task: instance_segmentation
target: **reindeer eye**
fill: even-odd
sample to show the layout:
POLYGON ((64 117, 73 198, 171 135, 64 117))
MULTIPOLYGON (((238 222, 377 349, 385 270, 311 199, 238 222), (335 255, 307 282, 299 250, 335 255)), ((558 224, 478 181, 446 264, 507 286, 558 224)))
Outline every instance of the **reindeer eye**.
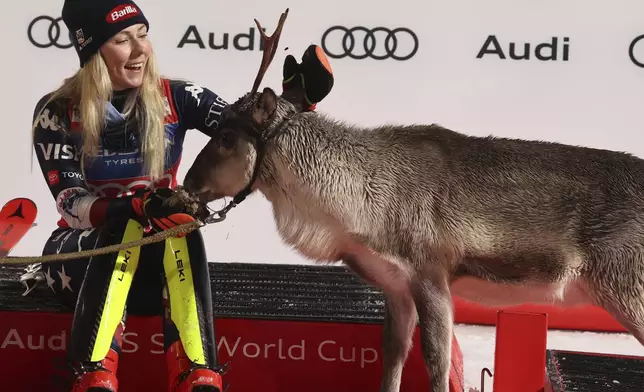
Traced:
POLYGON ((224 131, 221 133, 220 140, 220 146, 226 149, 231 149, 235 146, 236 140, 236 136, 233 132, 229 131, 224 131))

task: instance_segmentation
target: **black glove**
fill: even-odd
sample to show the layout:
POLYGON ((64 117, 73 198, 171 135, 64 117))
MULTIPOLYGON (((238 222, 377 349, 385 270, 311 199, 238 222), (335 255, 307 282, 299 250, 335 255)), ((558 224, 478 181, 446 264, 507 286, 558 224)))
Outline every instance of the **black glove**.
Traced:
POLYGON ((156 231, 163 231, 175 226, 195 221, 195 218, 203 219, 208 213, 204 206, 191 203, 189 205, 187 200, 178 196, 174 190, 167 188, 156 188, 153 190, 146 189, 137 191, 132 198, 132 205, 137 216, 142 219, 147 221, 156 231))
POLYGON ((311 111, 316 109, 316 104, 324 99, 331 92, 334 82, 334 75, 326 55, 320 46, 312 44, 305 51, 302 57, 302 62, 298 63, 292 55, 288 55, 285 59, 283 67, 283 80, 282 84, 284 93, 295 92, 303 92, 304 108, 311 111))

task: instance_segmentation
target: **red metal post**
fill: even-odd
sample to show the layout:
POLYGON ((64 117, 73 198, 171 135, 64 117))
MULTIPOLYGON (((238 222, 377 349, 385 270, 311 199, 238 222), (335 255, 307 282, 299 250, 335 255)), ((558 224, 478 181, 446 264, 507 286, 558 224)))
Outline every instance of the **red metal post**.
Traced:
POLYGON ((541 392, 545 391, 547 334, 548 321, 546 313, 536 313, 505 311, 499 311, 497 315, 494 377, 493 386, 493 392, 541 392))

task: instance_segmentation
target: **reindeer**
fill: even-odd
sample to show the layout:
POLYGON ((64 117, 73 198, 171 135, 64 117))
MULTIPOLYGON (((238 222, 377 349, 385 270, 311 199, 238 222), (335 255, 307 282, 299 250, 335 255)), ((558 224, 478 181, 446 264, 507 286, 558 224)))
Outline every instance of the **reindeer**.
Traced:
POLYGON ((644 161, 625 153, 546 142, 493 137, 473 137, 436 125, 388 125, 366 127, 344 123, 318 112, 303 112, 301 95, 279 96, 269 87, 258 93, 259 84, 275 53, 287 10, 272 37, 262 36, 266 49, 252 90, 224 110, 218 135, 207 143, 187 173, 183 187, 205 203, 234 195, 233 206, 257 190, 272 204, 276 226, 282 239, 304 256, 322 262, 342 261, 363 279, 381 289, 386 302, 382 341, 383 369, 380 391, 399 392, 403 367, 411 347, 414 329, 419 324, 421 349, 433 392, 448 392, 453 321, 452 294, 483 305, 505 306, 531 302, 569 306, 593 304, 607 310, 644 345, 644 161))

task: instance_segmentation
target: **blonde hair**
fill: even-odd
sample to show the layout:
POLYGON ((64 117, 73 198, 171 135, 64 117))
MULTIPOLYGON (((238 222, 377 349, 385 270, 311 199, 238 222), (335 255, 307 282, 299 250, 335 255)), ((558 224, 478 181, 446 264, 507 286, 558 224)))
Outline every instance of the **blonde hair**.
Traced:
MULTIPOLYGON (((98 53, 90 59, 72 76, 64 80, 61 86, 52 93, 35 118, 32 128, 32 133, 38 124, 43 109, 52 101, 59 98, 70 99, 72 104, 76 106, 79 112, 82 128, 83 148, 81 162, 82 169, 85 156, 95 157, 98 153, 99 139, 105 125, 106 103, 112 98, 112 85, 107 67, 101 55, 98 53)), ((165 149, 165 130, 164 125, 165 105, 161 80, 154 53, 150 53, 144 70, 144 74, 141 86, 127 98, 123 116, 135 118, 140 123, 141 141, 141 155, 143 159, 145 172, 153 181, 162 176, 166 162, 165 149)))

